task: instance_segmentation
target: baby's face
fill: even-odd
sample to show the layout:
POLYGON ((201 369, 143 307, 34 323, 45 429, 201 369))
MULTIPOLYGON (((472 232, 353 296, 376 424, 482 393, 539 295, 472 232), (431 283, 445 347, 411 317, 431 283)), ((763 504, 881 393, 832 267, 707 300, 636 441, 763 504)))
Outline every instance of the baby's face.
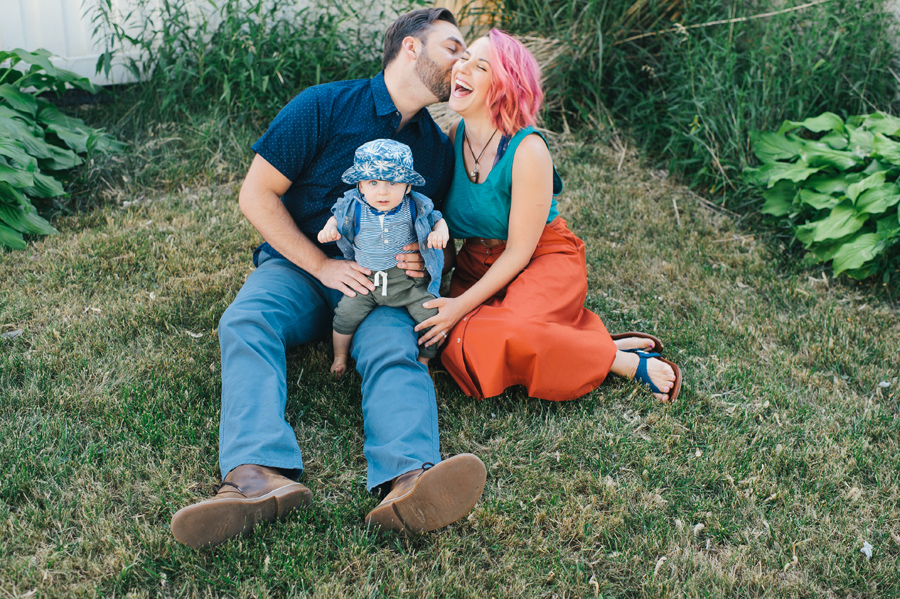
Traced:
POLYGON ((404 196, 409 188, 408 184, 379 180, 367 180, 359 183, 359 187, 361 192, 364 196, 367 203, 372 207, 380 211, 387 212, 398 206, 402 201, 404 196))

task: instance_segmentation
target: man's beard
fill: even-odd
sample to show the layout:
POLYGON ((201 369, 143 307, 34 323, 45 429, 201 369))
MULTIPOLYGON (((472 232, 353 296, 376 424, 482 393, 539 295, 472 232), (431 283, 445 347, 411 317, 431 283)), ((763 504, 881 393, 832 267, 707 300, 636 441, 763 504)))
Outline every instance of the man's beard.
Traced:
POLYGON ((423 50, 416 63, 415 72, 419 79, 440 102, 444 102, 449 99, 451 86, 448 75, 449 70, 442 70, 438 63, 428 56, 427 49, 423 42, 422 50, 423 50))

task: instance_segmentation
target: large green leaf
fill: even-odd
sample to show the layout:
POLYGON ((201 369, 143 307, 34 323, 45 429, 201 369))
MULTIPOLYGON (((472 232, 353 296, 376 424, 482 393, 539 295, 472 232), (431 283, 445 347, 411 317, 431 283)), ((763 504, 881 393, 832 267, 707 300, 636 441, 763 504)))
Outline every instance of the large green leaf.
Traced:
POLYGON ((4 245, 19 250, 23 249, 27 246, 22 235, 22 234, 0 222, 0 245, 4 245))
POLYGON ((88 79, 70 71, 56 67, 49 59, 54 55, 43 48, 32 52, 18 48, 9 52, 3 52, 0 56, 0 63, 8 59, 14 64, 20 61, 32 65, 23 78, 16 83, 21 87, 34 86, 40 92, 47 91, 52 89, 60 92, 64 91, 67 85, 96 94, 97 88, 88 79))
POLYGON ((900 203, 900 188, 895 184, 891 183, 867 190, 858 197, 856 201, 856 208, 859 213, 879 214, 900 203))
POLYGON ((825 173, 821 173, 809 177, 806 182, 806 186, 810 187, 816 191, 827 194, 844 194, 847 192, 849 185, 858 182, 864 177, 857 173, 837 174, 825 173))
POLYGON ((30 165, 35 164, 35 159, 26 152, 24 146, 20 143, 12 139, 6 138, 0 138, 0 155, 10 158, 16 162, 21 166, 26 168, 30 165))
POLYGON ((869 218, 866 214, 858 214, 855 208, 848 202, 844 202, 833 209, 829 216, 822 220, 812 223, 812 232, 811 241, 816 242, 838 239, 857 232, 869 218))
MULTIPOLYGON (((846 149, 850 143, 847 138, 847 136, 832 130, 832 132, 822 137, 819 141, 826 144, 830 147, 837 150, 842 150, 846 149)), ((848 125, 847 130, 851 129, 848 125)))
POLYGON ((883 217, 876 222, 876 233, 886 240, 889 240, 897 236, 900 231, 900 219, 896 213, 883 217))
POLYGON ((62 148, 48 143, 50 155, 48 158, 39 160, 40 167, 44 170, 55 171, 67 170, 79 165, 83 164, 83 159, 73 151, 67 148, 62 148))
POLYGON ((885 248, 882 238, 874 233, 866 233, 857 236, 843 244, 833 256, 833 268, 836 275, 844 271, 859 268, 876 257, 885 248))
POLYGON ((873 145, 873 152, 888 162, 894 165, 900 166, 900 144, 889 139, 883 134, 879 133, 874 136, 873 145))
POLYGON ((797 128, 802 127, 814 132, 819 132, 831 130, 842 132, 844 128, 844 122, 837 114, 826 112, 816 117, 812 117, 798 122, 786 120, 778 130, 778 134, 782 135, 797 128))
POLYGON ((12 205, 32 206, 30 200, 17 188, 4 181, 0 181, 0 202, 12 205))
POLYGON ((871 153, 874 137, 873 133, 862 128, 859 128, 848 125, 846 128, 849 135, 849 149, 861 156, 867 156, 871 153))
POLYGON ((848 186, 846 193, 847 197, 852 201, 855 202, 860 195, 867 190, 884 185, 886 173, 883 171, 878 171, 859 181, 848 186))
POLYGON ((12 109, 26 114, 33 117, 37 114, 38 108, 38 104, 33 95, 22 92, 18 88, 8 84, 2 84, 0 87, 0 100, 7 102, 12 109))
POLYGON ((754 132, 750 135, 753 152, 763 163, 771 163, 777 160, 789 160, 799 155, 803 145, 802 140, 794 139, 790 139, 782 135, 775 134, 770 132, 754 132))
POLYGON ((862 125, 874 134, 881 134, 895 136, 900 135, 900 118, 895 117, 881 112, 866 115, 862 125))
POLYGON ((762 213, 769 214, 775 216, 784 216, 792 212, 793 208, 793 200, 797 193, 795 185, 787 181, 780 181, 773 187, 765 191, 762 195, 766 201, 761 209, 762 213))
POLYGON ((38 121, 46 126, 46 131, 53 133, 59 137, 68 147, 77 152, 84 153, 88 150, 87 145, 93 130, 85 125, 80 119, 69 117, 65 115, 55 107, 51 105, 41 109, 38 115, 38 121))
POLYGON ((61 197, 67 195, 62 185, 57 179, 39 172, 36 172, 34 176, 34 182, 33 186, 27 187, 23 191, 29 195, 36 197, 50 198, 61 197))
POLYGON ((52 146, 44 140, 41 129, 32 125, 27 124, 18 118, 10 118, 0 109, 0 136, 5 135, 12 139, 16 140, 22 144, 28 154, 38 159, 50 159, 53 155, 52 146))
POLYGON ((821 166, 832 166, 841 171, 850 169, 862 163, 862 159, 853 152, 836 150, 824 143, 818 142, 807 142, 804 146, 800 154, 801 158, 812 167, 821 166))
POLYGON ((829 194, 818 193, 809 189, 801 189, 799 195, 801 203, 810 206, 816 210, 829 210, 835 207, 842 201, 842 197, 829 194))
POLYGON ((759 170, 760 176, 767 180, 769 188, 773 187, 779 180, 787 180, 795 182, 803 181, 811 175, 819 171, 822 167, 811 168, 808 164, 801 160, 796 163, 775 162, 764 164, 759 170))
POLYGON ((39 216, 33 207, 26 208, 22 206, 15 207, 0 203, 0 219, 12 228, 23 233, 27 233, 43 235, 56 234, 57 230, 51 226, 49 222, 39 216))
MULTIPOLYGON (((861 176, 860 180, 863 178, 880 171, 885 171, 890 176, 892 176, 890 172, 891 170, 900 171, 900 169, 888 163, 882 162, 877 159, 873 159, 865 169, 859 173, 861 176)), ((897 175, 896 171, 893 175, 897 175)))
POLYGON ((34 184, 34 179, 35 169, 32 163, 30 170, 27 166, 19 168, 0 163, 0 182, 4 182, 16 188, 23 188, 28 187, 34 184))

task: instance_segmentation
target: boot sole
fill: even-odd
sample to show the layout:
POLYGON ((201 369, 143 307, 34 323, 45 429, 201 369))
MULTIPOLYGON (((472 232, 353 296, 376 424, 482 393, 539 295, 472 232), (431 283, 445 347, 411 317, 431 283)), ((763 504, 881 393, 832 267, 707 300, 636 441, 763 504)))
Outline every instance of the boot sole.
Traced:
POLYGON ((285 517, 292 512, 306 507, 311 503, 312 493, 301 483, 293 483, 276 489, 258 497, 243 499, 211 499, 181 509, 173 517, 171 523, 172 532, 178 542, 193 548, 218 545, 231 538, 249 532, 257 523, 285 517))
POLYGON ((457 521, 470 512, 483 492, 486 479, 486 469, 481 460, 472 454, 460 454, 438 464, 422 474, 408 493, 387 504, 381 504, 369 513, 366 520, 368 526, 381 532, 416 533, 436 530, 457 521))

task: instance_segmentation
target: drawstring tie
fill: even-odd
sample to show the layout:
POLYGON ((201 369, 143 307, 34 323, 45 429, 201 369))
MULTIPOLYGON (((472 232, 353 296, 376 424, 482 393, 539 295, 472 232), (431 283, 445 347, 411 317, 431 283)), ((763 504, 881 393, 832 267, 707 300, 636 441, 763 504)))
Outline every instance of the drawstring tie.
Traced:
POLYGON ((376 290, 379 284, 379 278, 382 285, 382 296, 387 296, 388 276, 385 271, 379 271, 375 273, 373 280, 376 290))

